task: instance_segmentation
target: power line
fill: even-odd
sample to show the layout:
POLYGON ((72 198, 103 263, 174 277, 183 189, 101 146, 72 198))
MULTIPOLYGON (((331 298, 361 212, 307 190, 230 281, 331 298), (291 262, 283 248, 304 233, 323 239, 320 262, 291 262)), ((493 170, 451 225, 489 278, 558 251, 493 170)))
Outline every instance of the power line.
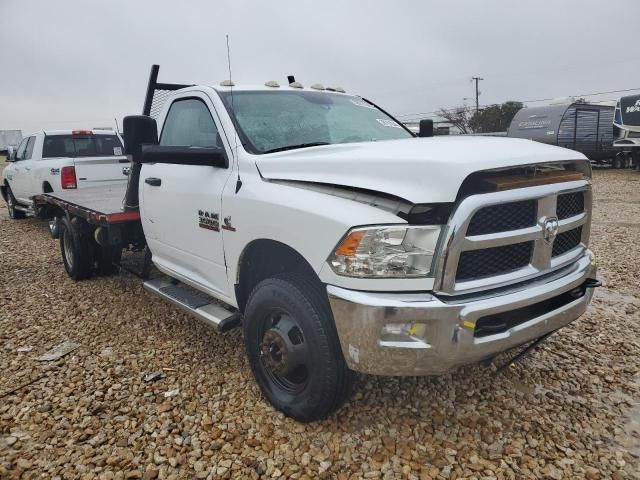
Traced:
MULTIPOLYGON (((586 97, 606 94, 630 92, 640 90, 640 87, 636 88, 632 88, 598 92, 586 93, 571 95, 573 97, 586 97)), ((402 114, 395 115, 397 118, 402 117, 407 117, 411 118, 434 114, 437 114, 442 111, 449 112, 461 107, 452 107, 450 108, 442 108, 434 111, 402 114)), ((527 100, 522 100, 521 103, 533 103, 556 100, 558 97, 550 98, 527 100)), ((483 105, 478 105, 484 107, 490 106, 493 104, 485 104, 483 105)))

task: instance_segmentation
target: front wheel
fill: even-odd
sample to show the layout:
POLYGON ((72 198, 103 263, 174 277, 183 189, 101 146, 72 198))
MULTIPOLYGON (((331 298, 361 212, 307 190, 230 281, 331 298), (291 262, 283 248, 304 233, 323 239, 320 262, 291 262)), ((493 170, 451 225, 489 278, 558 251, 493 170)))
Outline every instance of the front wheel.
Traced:
POLYGON ((9 217, 14 220, 26 218, 24 217, 26 216, 25 212, 16 209, 17 203, 13 194, 10 187, 7 186, 7 197, 6 201, 9 217))
POLYGON ((262 391, 275 408, 298 420, 306 422, 325 417, 341 406, 349 394, 352 381, 352 373, 346 366, 328 302, 321 289, 317 287, 300 275, 288 274, 262 281, 253 291, 248 301, 244 317, 244 340, 250 366, 262 391))
POLYGON ((612 164, 612 168, 615 169, 620 169, 622 166, 622 160, 621 162, 620 156, 616 156, 613 160, 612 164))

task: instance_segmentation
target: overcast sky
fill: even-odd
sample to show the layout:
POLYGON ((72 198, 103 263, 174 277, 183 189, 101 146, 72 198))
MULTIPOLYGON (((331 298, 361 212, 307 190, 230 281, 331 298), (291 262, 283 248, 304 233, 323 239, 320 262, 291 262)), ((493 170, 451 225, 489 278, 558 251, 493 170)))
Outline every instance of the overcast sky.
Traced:
MULTIPOLYGON (((40 129, 110 126, 127 114, 140 113, 151 63, 160 63, 160 82, 217 84, 228 76, 225 34, 230 35, 232 73, 235 83, 261 83, 272 78, 284 83, 289 73, 304 84, 338 85, 371 99, 395 115, 416 114, 459 105, 474 95, 473 75, 482 76, 480 104, 517 100, 530 100, 640 87, 640 58, 637 53, 640 0, 541 0, 375 1, 369 0, 261 1, 113 0, 102 2, 83 0, 0 0, 0 129, 23 129, 25 134, 40 129)), ((590 98, 599 100, 617 98, 615 93, 590 98)))

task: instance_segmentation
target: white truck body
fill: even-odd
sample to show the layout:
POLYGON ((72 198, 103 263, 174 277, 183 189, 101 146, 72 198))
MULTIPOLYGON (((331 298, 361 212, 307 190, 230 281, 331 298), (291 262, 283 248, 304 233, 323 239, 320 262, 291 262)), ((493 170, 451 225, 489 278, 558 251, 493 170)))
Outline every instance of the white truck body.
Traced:
MULTIPOLYGON (((96 238, 99 250, 144 243, 152 254, 152 262, 171 280, 149 279, 144 287, 221 329, 232 318, 241 320, 250 365, 265 395, 277 408, 303 421, 326 416, 346 398, 349 371, 390 375, 422 375, 439 374, 545 337, 579 317, 586 309, 597 286, 595 260, 588 248, 591 218, 591 166, 579 152, 520 139, 469 137, 416 138, 376 106, 355 95, 271 84, 263 86, 195 86, 178 90, 169 97, 155 125, 148 117, 125 117, 125 135, 133 162, 125 204, 134 209, 133 197, 139 202, 139 209, 115 215, 105 211, 75 219, 69 212, 84 212, 88 208, 69 209, 61 229, 61 248, 66 270, 73 279, 86 278, 93 262, 76 238, 96 238), (109 225, 104 219, 139 215, 143 239, 138 226, 109 225), (145 127, 155 138, 143 141, 145 127)), ((58 207, 74 203, 72 194, 49 201, 58 207)))
POLYGON ((61 173, 64 167, 72 167, 76 178, 75 187, 70 182, 65 188, 86 188, 102 184, 127 182, 122 168, 129 163, 123 152, 122 142, 117 133, 111 130, 57 130, 39 132, 24 138, 17 149, 15 159, 4 169, 1 184, 4 189, 9 187, 15 199, 22 206, 31 208, 33 195, 49 192, 56 192, 62 189, 61 173))

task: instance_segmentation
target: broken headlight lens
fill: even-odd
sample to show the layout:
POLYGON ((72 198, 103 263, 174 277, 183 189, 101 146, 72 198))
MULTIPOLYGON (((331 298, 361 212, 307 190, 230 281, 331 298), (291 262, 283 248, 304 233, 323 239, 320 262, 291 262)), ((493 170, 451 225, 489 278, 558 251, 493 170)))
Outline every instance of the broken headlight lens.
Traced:
POLYGON ((370 228, 357 228, 350 231, 341 242, 328 260, 335 274, 346 276, 365 278, 404 278, 429 276, 432 266, 436 247, 441 230, 441 226, 386 226, 370 228))

